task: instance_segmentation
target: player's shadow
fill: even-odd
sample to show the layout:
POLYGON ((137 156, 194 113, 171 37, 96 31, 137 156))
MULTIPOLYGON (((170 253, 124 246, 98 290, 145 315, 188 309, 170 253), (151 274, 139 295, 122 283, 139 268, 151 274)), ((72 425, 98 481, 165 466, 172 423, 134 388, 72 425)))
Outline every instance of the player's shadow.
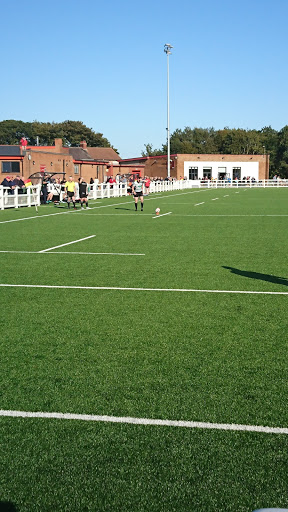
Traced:
POLYGON ((134 209, 132 208, 128 208, 118 207, 114 209, 119 210, 126 210, 131 211, 134 209))
POLYGON ((281 277, 268 274, 264 274, 250 271, 246 271, 231 267, 225 266, 221 267, 227 269, 228 269, 232 272, 231 273, 252 279, 256 279, 276 284, 280 284, 286 286, 288 286, 288 279, 284 277, 281 277))
POLYGON ((0 501, 0 512, 17 512, 17 509, 13 503, 5 501, 0 501))

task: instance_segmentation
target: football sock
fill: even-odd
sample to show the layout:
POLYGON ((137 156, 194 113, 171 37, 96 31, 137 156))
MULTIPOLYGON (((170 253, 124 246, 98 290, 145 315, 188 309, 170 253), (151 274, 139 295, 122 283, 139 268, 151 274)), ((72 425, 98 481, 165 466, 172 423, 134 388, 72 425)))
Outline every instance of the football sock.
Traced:
POLYGON ((138 206, 136 202, 135 204, 135 209, 137 212, 137 206, 138 206))

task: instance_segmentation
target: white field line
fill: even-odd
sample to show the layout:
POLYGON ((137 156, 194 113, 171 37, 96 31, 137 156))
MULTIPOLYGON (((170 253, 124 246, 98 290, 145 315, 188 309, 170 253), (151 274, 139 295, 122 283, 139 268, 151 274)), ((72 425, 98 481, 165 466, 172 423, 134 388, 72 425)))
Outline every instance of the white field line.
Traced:
POLYGON ((50 251, 52 251, 54 249, 60 248, 65 246, 73 244, 89 239, 93 238, 97 235, 93 235, 80 239, 76 240, 66 243, 56 246, 39 251, 37 252, 42 253, 44 253, 50 251))
POLYGON ((66 420, 71 420, 99 422, 105 422, 151 426, 184 427, 189 428, 212 429, 230 431, 240 431, 273 434, 288 434, 288 428, 278 427, 273 427, 253 425, 231 424, 226 424, 207 422, 192 421, 172 420, 142 418, 126 417, 122 417, 103 415, 93 415, 50 412, 35 412, 6 410, 0 410, 0 417, 27 418, 55 419, 66 420))
POLYGON ((73 211, 69 212, 71 211, 60 212, 51 214, 37 215, 38 216, 25 217, 18 219, 13 219, 5 221, 0 221, 0 224, 4 224, 14 222, 29 220, 37 219, 45 217, 55 216, 60 215, 74 213, 74 214, 77 213, 74 209, 73 211))
MULTIPOLYGON (((182 217, 288 217, 288 214, 232 214, 203 214, 199 215, 195 214, 177 214, 173 213, 173 216, 182 217)), ((85 216, 117 216, 118 218, 126 216, 130 216, 130 219, 132 214, 120 213, 122 214, 114 213, 86 213, 85 216)), ((138 218, 147 216, 151 217, 152 214, 150 212, 149 214, 141 212, 141 214, 137 215, 138 218)), ((205 204, 204 202, 202 203, 194 204, 194 206, 205 204)), ((173 207, 175 203, 169 205, 173 207)), ((182 204, 181 202, 176 204, 182 204)), ((168 204, 167 202, 163 204, 168 204)), ((189 204, 191 203, 186 203, 189 204)), ((133 212, 134 214, 134 209, 133 212)))
POLYGON ((48 252, 40 251, 18 251, 6 250, 8 251, 1 250, 0 253, 21 254, 42 254, 46 255, 53 254, 78 255, 106 255, 127 256, 145 256, 145 254, 143 253, 120 253, 98 252, 76 252, 52 251, 48 252))
MULTIPOLYGON (((86 215, 86 210, 81 210, 81 209, 69 211, 67 208, 67 211, 55 213, 34 216, 17 219, 13 219, 5 221, 0 221, 0 224, 4 224, 8 223, 28 220, 37 219, 41 218, 66 214, 74 214, 81 213, 86 215)), ((166 198, 177 196, 196 193, 209 191, 207 190, 196 190, 175 194, 168 195, 163 196, 151 197, 146 198, 145 201, 162 199, 163 198, 168 199, 166 198)), ((130 200, 125 202, 109 204, 105 205, 97 206, 90 208, 90 210, 101 208, 105 208, 109 207, 125 205, 130 204, 134 204, 134 202, 130 200)))
MULTIPOLYGON (((199 215, 195 214, 173 214, 174 216, 181 217, 288 217, 288 214, 203 214, 199 215)), ((193 205, 197 207, 197 204, 193 205)), ((201 204, 205 204, 203 203, 198 203, 201 204)))
POLYGON ((218 200, 220 198, 213 198, 210 200, 215 201, 213 200, 218 200))
POLYGON ((172 212, 167 212, 169 213, 165 213, 160 215, 153 216, 152 218, 155 218, 153 219, 157 218, 172 214, 172 212))
POLYGON ((17 284, 0 283, 0 287, 17 287, 21 288, 62 289, 93 290, 103 290, 134 291, 161 292, 169 292, 192 293, 203 293, 236 294, 243 294, 266 295, 288 295, 288 292, 267 291, 229 290, 212 290, 198 289, 156 288, 145 288, 123 287, 101 286, 80 286, 50 285, 17 284))
POLYGON ((205 204, 205 202, 201 202, 193 205, 196 206, 200 205, 205 204))
POLYGON ((131 210, 132 213, 121 213, 122 214, 116 213, 86 213, 85 216, 98 216, 115 216, 119 217, 130 216, 130 218, 132 218, 132 214, 133 213, 135 213, 135 216, 142 217, 147 216, 151 217, 152 214, 150 213, 143 213, 143 211, 137 210, 137 212, 133 209, 131 207, 131 210))
POLYGON ((229 195, 225 195, 222 197, 229 197, 229 195))

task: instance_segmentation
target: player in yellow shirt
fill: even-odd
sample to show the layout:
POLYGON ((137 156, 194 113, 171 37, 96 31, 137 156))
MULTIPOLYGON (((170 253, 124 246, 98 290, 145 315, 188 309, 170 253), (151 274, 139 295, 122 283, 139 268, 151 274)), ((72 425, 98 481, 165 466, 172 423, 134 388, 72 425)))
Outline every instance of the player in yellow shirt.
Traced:
POLYGON ((73 179, 70 175, 68 181, 66 181, 65 186, 65 190, 67 194, 67 204, 69 209, 71 200, 72 199, 73 204, 73 208, 76 209, 75 198, 75 191, 76 185, 73 179))

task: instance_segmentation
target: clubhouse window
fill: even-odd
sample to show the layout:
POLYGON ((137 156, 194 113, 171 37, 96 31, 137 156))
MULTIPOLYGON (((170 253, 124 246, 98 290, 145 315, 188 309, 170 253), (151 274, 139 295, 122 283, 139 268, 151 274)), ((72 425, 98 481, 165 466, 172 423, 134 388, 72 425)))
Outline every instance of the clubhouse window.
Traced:
POLYGON ((241 167, 233 167, 233 180, 238 179, 242 178, 241 177, 241 167))
POLYGON ((20 172, 20 162, 2 161, 2 170, 1 168, 2 173, 9 174, 21 173, 20 172))
POLYGON ((189 180, 197 180, 198 178, 198 167, 189 167, 189 180))
POLYGON ((203 176, 204 180, 206 178, 210 180, 212 176, 212 167, 204 167, 203 170, 203 176))

